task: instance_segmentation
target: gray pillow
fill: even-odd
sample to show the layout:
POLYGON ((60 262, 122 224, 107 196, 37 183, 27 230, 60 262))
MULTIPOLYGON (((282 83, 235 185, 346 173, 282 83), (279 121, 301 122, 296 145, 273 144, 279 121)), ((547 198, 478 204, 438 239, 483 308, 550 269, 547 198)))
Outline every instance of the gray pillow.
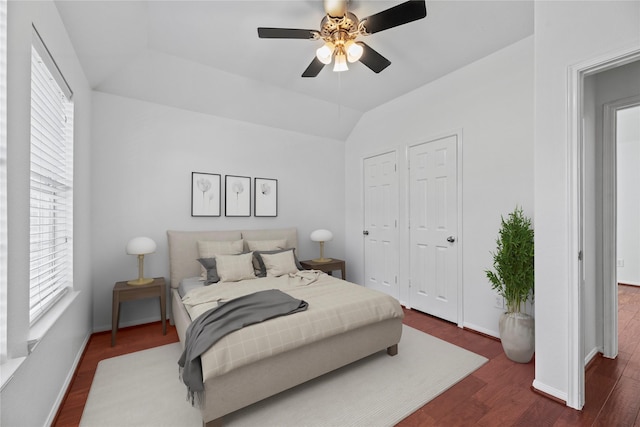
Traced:
POLYGON ((265 251, 254 251, 253 253, 254 257, 257 261, 259 266, 259 271, 255 274, 259 277, 266 277, 267 273, 265 265, 260 254, 275 254, 288 251, 294 251, 294 259, 296 267, 300 270, 304 269, 299 262, 298 258, 295 254, 294 248, 289 248, 285 249, 265 251))
POLYGON ((197 260, 201 263, 201 265, 207 270, 207 276, 204 282, 205 286, 215 283, 220 281, 217 271, 216 266, 216 258, 201 258, 197 260))

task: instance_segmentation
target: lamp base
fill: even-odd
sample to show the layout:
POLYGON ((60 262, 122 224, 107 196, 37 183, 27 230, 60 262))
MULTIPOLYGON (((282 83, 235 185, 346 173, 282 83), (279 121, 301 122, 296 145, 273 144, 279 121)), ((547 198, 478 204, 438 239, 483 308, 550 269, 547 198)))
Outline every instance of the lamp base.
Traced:
POLYGON ((329 262, 333 260, 332 258, 316 258, 311 260, 318 263, 325 263, 329 262))
POLYGON ((132 285, 144 285, 152 283, 155 280, 152 278, 139 278, 137 279, 128 281, 127 284, 132 285))

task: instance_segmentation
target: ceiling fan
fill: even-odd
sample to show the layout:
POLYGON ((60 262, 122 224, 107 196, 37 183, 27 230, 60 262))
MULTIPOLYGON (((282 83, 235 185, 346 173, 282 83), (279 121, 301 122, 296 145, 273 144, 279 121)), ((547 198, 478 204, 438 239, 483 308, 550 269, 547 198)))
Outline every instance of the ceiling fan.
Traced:
POLYGON ((389 60, 363 42, 358 40, 358 37, 372 34, 421 19, 427 16, 425 0, 411 0, 359 20, 355 15, 347 10, 348 0, 324 0, 324 5, 326 16, 322 19, 319 30, 258 27, 258 34, 260 38, 282 39, 298 39, 323 40, 325 44, 316 51, 316 55, 301 77, 316 77, 324 67, 334 61, 333 71, 344 71, 348 69, 347 62, 354 62, 359 61, 376 73, 380 72, 392 64, 389 60))

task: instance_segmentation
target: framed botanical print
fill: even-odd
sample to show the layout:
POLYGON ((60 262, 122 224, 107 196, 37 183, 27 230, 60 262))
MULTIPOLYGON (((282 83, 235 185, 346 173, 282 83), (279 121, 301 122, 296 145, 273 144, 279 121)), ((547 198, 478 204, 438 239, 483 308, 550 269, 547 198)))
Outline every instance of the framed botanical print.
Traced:
POLYGON ((254 178, 254 215, 257 217, 277 217, 277 204, 278 182, 276 179, 259 178, 254 178))
POLYGON ((221 175, 215 174, 196 172, 192 172, 191 212, 191 216, 196 217, 213 217, 221 215, 221 175))
POLYGON ((225 175, 225 216, 232 217, 246 217, 251 216, 251 211, 250 207, 251 203, 251 178, 243 176, 225 175))

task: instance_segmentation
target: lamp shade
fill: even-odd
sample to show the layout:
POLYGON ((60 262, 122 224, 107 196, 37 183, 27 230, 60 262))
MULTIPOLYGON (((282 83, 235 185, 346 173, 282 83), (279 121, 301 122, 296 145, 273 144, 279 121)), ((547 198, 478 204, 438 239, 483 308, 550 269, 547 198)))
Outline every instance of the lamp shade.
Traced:
POLYGON ((329 230, 323 229, 319 229, 314 231, 313 231, 310 236, 310 240, 317 242, 324 242, 332 240, 333 236, 331 232, 329 230))
POLYGON ((343 50, 338 50, 335 55, 333 72, 341 72, 346 71, 348 70, 346 54, 343 50))
POLYGON ((326 44, 316 50, 316 56, 323 64, 327 65, 331 62, 334 49, 334 46, 330 43, 326 43, 326 44))
POLYGON ((346 48, 347 60, 352 63, 360 60, 363 54, 364 50, 361 44, 355 42, 352 40, 347 42, 345 46, 346 48))
POLYGON ((147 237, 136 237, 129 241, 126 247, 126 253, 129 254, 134 255, 149 254, 155 252, 156 248, 156 243, 151 239, 147 237))

